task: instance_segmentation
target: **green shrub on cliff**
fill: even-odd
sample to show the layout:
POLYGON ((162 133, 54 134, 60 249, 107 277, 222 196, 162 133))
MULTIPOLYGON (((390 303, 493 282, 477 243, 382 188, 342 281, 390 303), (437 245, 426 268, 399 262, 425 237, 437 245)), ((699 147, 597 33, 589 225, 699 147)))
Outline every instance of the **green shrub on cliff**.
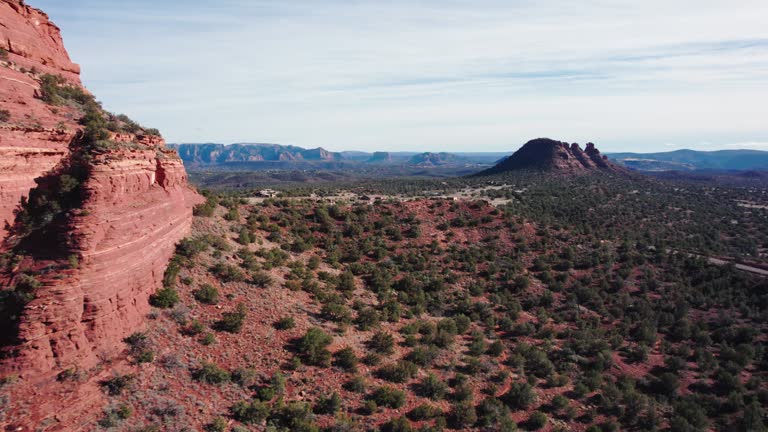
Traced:
POLYGON ((166 287, 159 290, 151 296, 149 300, 151 305, 160 308, 166 309, 171 308, 176 305, 179 301, 179 297, 177 292, 174 288, 170 287, 166 287))
POLYGON ((204 284, 198 289, 193 292, 195 299, 202 303, 212 305, 218 303, 219 297, 219 293, 217 289, 213 286, 209 284, 204 284))
POLYGON ((61 105, 68 101, 73 101, 83 105, 86 105, 94 101, 92 96, 84 91, 81 87, 70 84, 60 75, 45 74, 40 77, 40 98, 45 102, 52 105, 61 105))

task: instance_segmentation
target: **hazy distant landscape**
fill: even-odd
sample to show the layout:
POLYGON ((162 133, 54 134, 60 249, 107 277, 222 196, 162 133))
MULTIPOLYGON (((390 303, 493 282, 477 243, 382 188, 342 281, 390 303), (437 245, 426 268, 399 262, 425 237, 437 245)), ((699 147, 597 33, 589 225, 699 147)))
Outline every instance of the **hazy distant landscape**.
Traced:
MULTIPOLYGON (((491 167, 508 157, 512 153, 490 152, 421 153, 413 152, 371 152, 353 151, 331 152, 321 148, 310 149, 276 144, 247 144, 169 144, 171 148, 177 149, 194 182, 206 187, 227 188, 257 187, 304 182, 310 183, 343 181, 389 177, 434 178, 470 175, 491 167)), ((727 182, 762 182, 768 174, 768 152, 755 150, 727 150, 711 151, 677 150, 663 153, 606 153, 609 159, 631 170, 665 178, 716 179, 727 182)))

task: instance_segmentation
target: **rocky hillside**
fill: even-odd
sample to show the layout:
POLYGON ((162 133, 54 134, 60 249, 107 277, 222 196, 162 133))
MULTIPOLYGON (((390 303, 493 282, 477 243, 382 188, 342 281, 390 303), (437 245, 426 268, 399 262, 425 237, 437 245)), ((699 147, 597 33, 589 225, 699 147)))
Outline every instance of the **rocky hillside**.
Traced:
POLYGON ((64 417, 56 405, 66 398, 72 416, 93 401, 80 390, 97 375, 96 370, 120 350, 116 343, 143 326, 151 295, 160 287, 165 269, 177 242, 189 233, 193 207, 201 198, 187 186, 187 175, 175 151, 166 148, 158 131, 141 127, 126 116, 107 113, 80 82, 79 67, 70 61, 58 29, 44 13, 17 0, 0 0, 0 181, 0 217, 3 221, 0 263, 0 371, 10 403, 1 410, 22 424, 32 425, 52 416, 64 417), (76 386, 77 390, 66 396, 59 385, 62 375, 81 373, 86 384, 76 386))
POLYGON ((494 167, 481 173, 482 175, 503 173, 509 171, 523 170, 538 171, 549 171, 575 174, 594 171, 621 171, 622 169, 613 164, 591 143, 588 143, 583 151, 577 143, 571 144, 545 138, 538 138, 530 141, 508 158, 503 159, 494 167))

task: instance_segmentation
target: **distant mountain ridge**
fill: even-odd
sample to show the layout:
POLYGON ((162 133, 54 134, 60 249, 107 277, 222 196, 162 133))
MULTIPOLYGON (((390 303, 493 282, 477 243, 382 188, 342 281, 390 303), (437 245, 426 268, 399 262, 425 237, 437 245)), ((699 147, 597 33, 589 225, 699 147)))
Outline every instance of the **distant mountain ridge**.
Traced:
POLYGON ((504 153, 468 153, 460 154, 444 152, 435 153, 397 152, 378 151, 373 153, 358 151, 331 152, 321 147, 309 149, 296 146, 265 143, 237 143, 228 145, 215 143, 185 144, 170 144, 169 147, 176 149, 186 166, 199 169, 221 167, 243 169, 283 169, 290 168, 303 169, 375 165, 408 166, 426 168, 451 167, 467 167, 476 166, 480 168, 490 165, 504 153))
POLYGON ((537 145, 535 151, 530 147, 513 162, 511 154, 500 152, 399 152, 379 151, 374 152, 354 151, 332 152, 321 147, 308 149, 296 146, 266 143, 237 143, 228 145, 215 143, 189 144, 168 144, 175 149, 188 168, 197 169, 261 170, 266 169, 318 169, 375 166, 398 166, 428 169, 450 167, 483 168, 499 165, 488 171, 525 168, 541 170, 567 168, 577 172, 586 169, 606 169, 609 163, 612 170, 621 167, 642 172, 680 171, 684 172, 720 170, 725 171, 768 171, 768 151, 750 150, 723 150, 711 151, 679 150, 668 152, 646 153, 625 152, 601 154, 592 143, 588 143, 583 150, 575 144, 541 138, 529 142, 537 145))
POLYGON ((520 170, 545 171, 575 174, 596 171, 620 172, 624 169, 611 163, 592 143, 587 143, 584 150, 576 143, 571 144, 547 138, 538 138, 528 142, 512 155, 499 161, 494 167, 479 173, 479 175, 488 175, 520 170))
POLYGON ((768 170, 768 151, 750 150, 732 150, 700 151, 684 149, 669 152, 647 153, 613 153, 606 155, 612 160, 628 168, 640 171, 685 171, 708 170, 736 170, 740 171, 751 170, 768 170))
POLYGON ((229 145, 209 143, 211 144, 173 144, 169 147, 176 149, 185 164, 192 166, 218 165, 216 164, 268 161, 272 162, 281 161, 324 161, 329 162, 343 160, 342 154, 328 151, 322 148, 306 149, 300 147, 275 144, 248 144, 238 143, 229 145))

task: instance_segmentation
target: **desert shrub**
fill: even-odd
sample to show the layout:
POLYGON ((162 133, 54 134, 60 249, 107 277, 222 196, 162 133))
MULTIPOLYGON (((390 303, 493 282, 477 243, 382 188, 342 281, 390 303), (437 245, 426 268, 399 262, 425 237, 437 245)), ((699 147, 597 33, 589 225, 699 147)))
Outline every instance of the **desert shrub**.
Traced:
POLYGON ((478 418, 474 405, 468 401, 462 401, 453 404, 449 417, 450 422, 453 427, 458 429, 467 428, 475 424, 478 418))
POLYGON ((539 411, 535 411, 537 412, 532 413, 528 419, 526 423, 527 428, 531 430, 537 430, 541 429, 546 425, 548 421, 548 417, 543 413, 539 411))
POLYGON ((270 384, 273 389, 278 396, 283 396, 285 392, 286 381, 286 377, 280 371, 276 371, 272 376, 270 380, 270 384))
POLYGON ((100 384, 101 386, 109 395, 114 396, 120 395, 124 389, 133 383, 135 379, 135 376, 131 374, 124 375, 117 375, 107 379, 101 381, 100 384))
POLYGON ((205 325, 198 320, 193 320, 187 326, 182 329, 182 333, 186 335, 191 336, 197 335, 201 333, 205 330, 205 325))
POLYGON ((473 332, 472 336, 472 340, 469 346, 469 354, 473 356, 478 356, 484 353, 486 349, 486 344, 485 337, 482 333, 478 332, 473 332))
POLYGON ((379 378, 396 383, 403 383, 414 377, 418 370, 418 366, 411 362, 406 360, 401 360, 396 363, 385 365, 377 370, 376 374, 379 378))
POLYGON ((694 400, 690 398, 686 398, 680 400, 674 404, 673 414, 670 420, 670 429, 674 432, 690 432, 706 430, 708 423, 706 412, 702 406, 694 400))
POLYGON ((245 275, 240 269, 235 266, 227 264, 221 263, 217 263, 210 269, 211 273, 215 275, 220 281, 225 282, 241 282, 245 280, 245 275))
POLYGON ((379 406, 383 406, 394 409, 400 408, 404 405, 406 396, 403 391, 387 386, 383 386, 376 389, 369 397, 369 399, 375 402, 379 406))
POLYGON ((340 396, 337 392, 333 392, 331 396, 324 398, 319 399, 315 408, 315 412, 319 414, 327 414, 332 415, 338 413, 341 409, 342 405, 342 401, 340 396))
POLYGON ((501 396, 502 401, 513 410, 522 410, 527 408, 536 401, 536 396, 531 385, 523 382, 519 382, 515 383, 512 383, 508 392, 501 396))
POLYGON ((217 417, 212 421, 206 425, 205 424, 204 430, 207 432, 225 432, 227 427, 227 420, 221 417, 217 417))
POLYGON ((263 271, 256 271, 251 274, 251 283, 256 286, 262 288, 268 288, 273 284, 273 280, 271 276, 267 273, 263 271))
POLYGON ((385 423, 381 426, 380 431, 385 432, 413 432, 414 430, 409 421, 404 417, 398 417, 392 419, 385 423))
POLYGON ((406 359, 422 367, 428 366, 433 363, 439 354, 439 349, 433 346, 428 347, 418 347, 412 350, 406 357, 406 359))
POLYGON ((409 412, 407 415, 408 418, 414 421, 420 421, 429 420, 444 414, 439 408, 428 404, 420 404, 409 412))
POLYGON ((142 332, 135 332, 123 340, 129 347, 129 351, 131 355, 137 363, 148 363, 154 361, 154 354, 151 348, 151 345, 146 334, 142 332))
POLYGON ((208 217, 212 217, 218 204, 218 202, 216 198, 212 196, 209 196, 204 203, 198 205, 194 207, 193 212, 194 216, 208 217))
POLYGON ((233 333, 238 333, 242 328, 246 315, 246 308, 244 304, 240 303, 236 307, 234 311, 222 313, 222 319, 216 322, 215 326, 217 330, 233 333))
POLYGON ((151 305, 160 308, 166 309, 171 308, 177 304, 180 300, 177 292, 174 288, 170 287, 166 287, 158 290, 155 294, 151 295, 149 301, 151 305))
POLYGON ((478 405, 477 410, 478 421, 477 422, 478 426, 488 428, 499 425, 505 420, 508 420, 509 409, 499 400, 493 397, 486 398, 478 405))
POLYGON ((668 397, 672 396, 676 394, 680 385, 678 376, 674 374, 669 372, 665 372, 658 376, 660 377, 654 379, 652 383, 652 389, 656 394, 663 395, 668 397))
POLYGON ((293 402, 282 407, 274 411, 270 417, 269 421, 279 427, 278 430, 282 430, 302 432, 319 432, 319 428, 312 422, 312 411, 310 407, 307 403, 299 402, 293 402))
POLYGON ((471 324, 471 319, 467 316, 463 314, 457 314, 453 319, 454 323, 455 321, 456 334, 462 334, 466 333, 469 329, 471 324))
POLYGON ((569 401, 565 396, 561 395, 557 395, 555 396, 554 396, 550 404, 553 409, 556 410, 561 410, 565 408, 569 405, 569 401))
POLYGON ((205 346, 208 346, 213 344, 216 342, 216 338, 214 334, 210 332, 206 332, 208 333, 203 334, 200 339, 200 343, 205 346))
POLYGON ((110 428, 117 427, 122 420, 129 418, 132 414, 132 410, 130 406, 123 404, 115 407, 111 407, 104 411, 104 416, 97 422, 99 426, 106 428, 110 428))
POLYGON ((502 342, 500 341, 495 341, 488 347, 487 354, 492 357, 496 357, 500 356, 503 352, 504 350, 504 346, 502 342))
POLYGON ((11 118, 11 114, 9 110, 4 109, 0 109, 0 122, 8 122, 11 118))
POLYGON ((93 98, 81 88, 77 86, 69 84, 64 78, 58 75, 46 74, 40 76, 41 87, 40 85, 40 99, 51 105, 61 105, 68 101, 73 101, 83 105, 93 102, 93 98))
POLYGON ((367 353, 362 359, 363 363, 369 366, 375 366, 381 363, 382 359, 381 355, 377 353, 367 353))
POLYGON ((244 227, 239 230, 238 236, 236 241, 240 244, 243 245, 247 245, 251 243, 254 241, 248 229, 244 227))
POLYGON ((258 401, 241 401, 236 403, 230 408, 230 412, 235 420, 247 424, 253 424, 258 423, 264 420, 268 417, 270 410, 268 405, 258 401))
POLYGON ((438 377, 434 374, 431 373, 424 377, 416 388, 419 395, 430 399, 437 400, 444 398, 447 391, 447 385, 438 377))
POLYGON ((248 387, 252 386, 255 382, 257 377, 257 373, 254 369, 246 368, 238 368, 232 371, 231 377, 232 381, 243 387, 248 387))
POLYGON ((367 331, 378 326, 381 320, 379 312, 374 309, 375 308, 367 307, 359 311, 354 321, 358 328, 363 331, 367 331))
POLYGON ((393 353, 394 343, 394 339, 392 335, 383 331, 379 331, 374 334, 368 343, 369 347, 378 353, 387 355, 393 353))
POLYGON ((268 386, 262 386, 257 389, 256 394, 257 399, 264 402, 268 402, 275 398, 275 391, 272 387, 268 386))
POLYGON ((219 298, 219 294, 218 289, 213 286, 209 284, 202 284, 200 288, 194 291, 193 294, 196 300, 202 303, 212 305, 218 303, 219 298))
POLYGON ((334 355, 335 359, 334 364, 337 366, 349 371, 354 371, 359 361, 352 348, 347 347, 337 351, 334 355))
POLYGON ((284 317, 280 319, 274 324, 275 328, 279 330, 287 330, 291 329, 295 327, 295 321, 293 317, 284 317))
POLYGON ((216 364, 207 362, 203 362, 200 367, 196 368, 192 373, 193 378, 198 381, 210 384, 221 384, 230 380, 231 376, 229 372, 221 368, 216 364))
POLYGON ((297 342, 296 347, 299 355, 306 364, 320 366, 328 366, 330 362, 331 354, 326 348, 332 343, 333 338, 317 327, 312 327, 297 342))
POLYGON ((355 376, 344 384, 344 388, 349 391, 357 393, 365 393, 367 386, 364 378, 360 376, 355 376))
POLYGON ((208 241, 202 236, 197 236, 195 237, 185 238, 178 243, 176 247, 176 254, 190 260, 196 257, 200 253, 206 251, 209 247, 208 241))
POLYGON ((347 307, 342 304, 334 302, 323 304, 321 310, 321 314, 323 318, 328 320, 332 322, 338 323, 344 325, 348 325, 351 321, 351 314, 347 307))

